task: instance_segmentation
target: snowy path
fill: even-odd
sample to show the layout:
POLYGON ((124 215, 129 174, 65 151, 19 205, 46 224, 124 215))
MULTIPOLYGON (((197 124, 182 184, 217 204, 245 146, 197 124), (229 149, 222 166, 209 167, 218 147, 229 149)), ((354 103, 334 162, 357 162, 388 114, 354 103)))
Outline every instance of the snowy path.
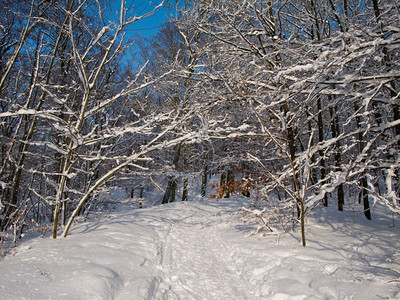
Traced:
POLYGON ((234 295, 239 299, 249 299, 253 298, 247 290, 245 282, 231 257, 227 256, 229 249, 227 244, 221 240, 219 228, 214 224, 221 219, 208 210, 201 210, 188 206, 193 211, 184 213, 190 216, 182 220, 178 210, 171 218, 167 224, 166 232, 161 233, 163 242, 160 246, 160 263, 155 273, 156 275, 153 281, 154 292, 151 298, 160 299, 223 299, 228 295, 234 295))
POLYGON ((142 299, 156 300, 195 299, 215 300, 251 299, 399 299, 400 284, 392 281, 398 279, 394 273, 387 269, 398 266, 389 262, 399 260, 400 238, 399 227, 392 228, 381 222, 369 222, 359 219, 354 222, 354 213, 338 213, 331 211, 328 218, 321 214, 309 219, 307 226, 308 247, 300 247, 300 238, 298 233, 264 237, 247 235, 255 228, 242 223, 239 216, 240 203, 233 199, 217 202, 208 199, 203 202, 178 203, 137 210, 118 210, 101 218, 75 225, 67 239, 60 238, 55 241, 49 238, 32 240, 24 243, 11 255, 0 261, 0 299, 105 299, 109 300, 142 299))

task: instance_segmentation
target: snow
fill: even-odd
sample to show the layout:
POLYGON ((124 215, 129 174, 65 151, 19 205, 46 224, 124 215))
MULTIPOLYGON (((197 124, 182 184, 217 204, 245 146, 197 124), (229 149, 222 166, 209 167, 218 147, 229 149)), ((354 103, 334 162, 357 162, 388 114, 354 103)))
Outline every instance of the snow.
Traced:
POLYGON ((240 213, 247 200, 239 198, 221 199, 205 199, 184 203, 176 203, 141 209, 133 209, 127 203, 110 207, 110 211, 74 225, 68 237, 55 240, 48 238, 34 238, 23 243, 0 261, 0 295, 6 299, 391 299, 400 297, 400 288, 396 273, 390 270, 398 267, 400 243, 398 227, 393 227, 387 217, 378 215, 371 221, 364 220, 361 213, 352 211, 338 212, 333 208, 317 207, 307 219, 307 247, 302 247, 299 232, 292 232, 285 234, 252 235, 258 223, 243 223, 240 213))

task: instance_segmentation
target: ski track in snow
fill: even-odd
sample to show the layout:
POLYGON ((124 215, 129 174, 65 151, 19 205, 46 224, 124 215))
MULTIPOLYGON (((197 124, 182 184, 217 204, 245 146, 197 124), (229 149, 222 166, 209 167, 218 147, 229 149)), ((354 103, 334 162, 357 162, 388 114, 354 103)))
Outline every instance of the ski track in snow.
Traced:
POLYGON ((239 214, 241 203, 234 199, 222 199, 218 202, 208 199, 203 202, 176 203, 139 210, 121 209, 98 219, 76 224, 67 239, 33 239, 16 248, 15 253, 0 261, 0 299, 114 299, 118 300, 133 299, 159 300, 194 299, 224 300, 239 299, 399 299, 399 284, 387 284, 396 278, 393 273, 384 268, 395 266, 386 262, 398 257, 398 250, 400 246, 399 229, 380 224, 371 225, 362 219, 355 221, 351 219, 351 213, 339 214, 332 209, 328 214, 323 212, 309 220, 307 227, 307 248, 300 246, 300 236, 299 232, 264 237, 248 235, 257 227, 252 224, 242 224, 239 214), (367 262, 378 265, 383 268, 370 267, 367 262))

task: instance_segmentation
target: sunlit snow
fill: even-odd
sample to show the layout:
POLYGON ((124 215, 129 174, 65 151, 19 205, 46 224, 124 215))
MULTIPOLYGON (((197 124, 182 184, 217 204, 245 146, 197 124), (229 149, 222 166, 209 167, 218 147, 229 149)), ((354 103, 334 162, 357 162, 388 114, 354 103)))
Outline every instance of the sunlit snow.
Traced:
MULTIPOLYGON (((218 200, 206 198, 185 203, 176 203, 134 210, 127 199, 109 207, 109 211, 92 217, 85 221, 80 220, 72 229, 69 237, 55 240, 48 238, 37 238, 23 242, 0 262, 0 294, 2 299, 391 299, 399 297, 399 282, 394 271, 398 267, 400 242, 398 228, 378 215, 373 221, 364 220, 362 213, 352 211, 336 212, 335 208, 318 207, 311 213, 307 223, 307 247, 301 247, 299 232, 250 235, 259 224, 244 223, 240 215, 240 209, 248 203, 239 197, 218 200)), ((119 191, 116 198, 126 198, 124 191, 119 191)))

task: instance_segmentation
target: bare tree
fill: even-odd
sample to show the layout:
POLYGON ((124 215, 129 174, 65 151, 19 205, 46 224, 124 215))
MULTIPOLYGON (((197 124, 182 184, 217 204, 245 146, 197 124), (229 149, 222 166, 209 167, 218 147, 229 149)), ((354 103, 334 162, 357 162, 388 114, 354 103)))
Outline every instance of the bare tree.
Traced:
POLYGON ((327 195, 337 190, 338 208, 343 209, 346 187, 362 190, 365 215, 370 219, 369 197, 386 203, 387 194, 378 191, 387 190, 394 198, 390 207, 396 210, 393 176, 397 159, 387 153, 395 151, 398 139, 396 128, 398 120, 396 113, 398 105, 389 106, 398 97, 397 84, 398 75, 395 70, 398 52, 396 35, 398 8, 394 2, 386 2, 384 17, 379 9, 381 22, 378 26, 365 16, 376 15, 375 5, 370 7, 355 2, 311 1, 294 1, 290 3, 278 1, 249 1, 200 2, 195 4, 190 12, 192 16, 190 26, 204 36, 202 42, 196 45, 202 58, 198 74, 204 77, 204 86, 209 86, 208 79, 218 88, 208 89, 207 97, 213 97, 228 104, 234 116, 239 103, 243 104, 237 120, 249 126, 252 135, 265 137, 264 155, 259 149, 247 155, 262 168, 264 194, 269 197, 275 195, 281 200, 280 189, 291 200, 287 203, 297 208, 302 234, 303 245, 305 245, 305 214, 321 201, 327 201, 327 195), (386 44, 390 45, 392 60, 388 61, 386 44), (390 173, 386 188, 382 186, 382 180, 390 173), (249 114, 259 123, 247 122, 249 114), (388 118, 385 126, 382 122, 382 117, 388 118), (319 171, 319 177, 310 176, 319 171))

